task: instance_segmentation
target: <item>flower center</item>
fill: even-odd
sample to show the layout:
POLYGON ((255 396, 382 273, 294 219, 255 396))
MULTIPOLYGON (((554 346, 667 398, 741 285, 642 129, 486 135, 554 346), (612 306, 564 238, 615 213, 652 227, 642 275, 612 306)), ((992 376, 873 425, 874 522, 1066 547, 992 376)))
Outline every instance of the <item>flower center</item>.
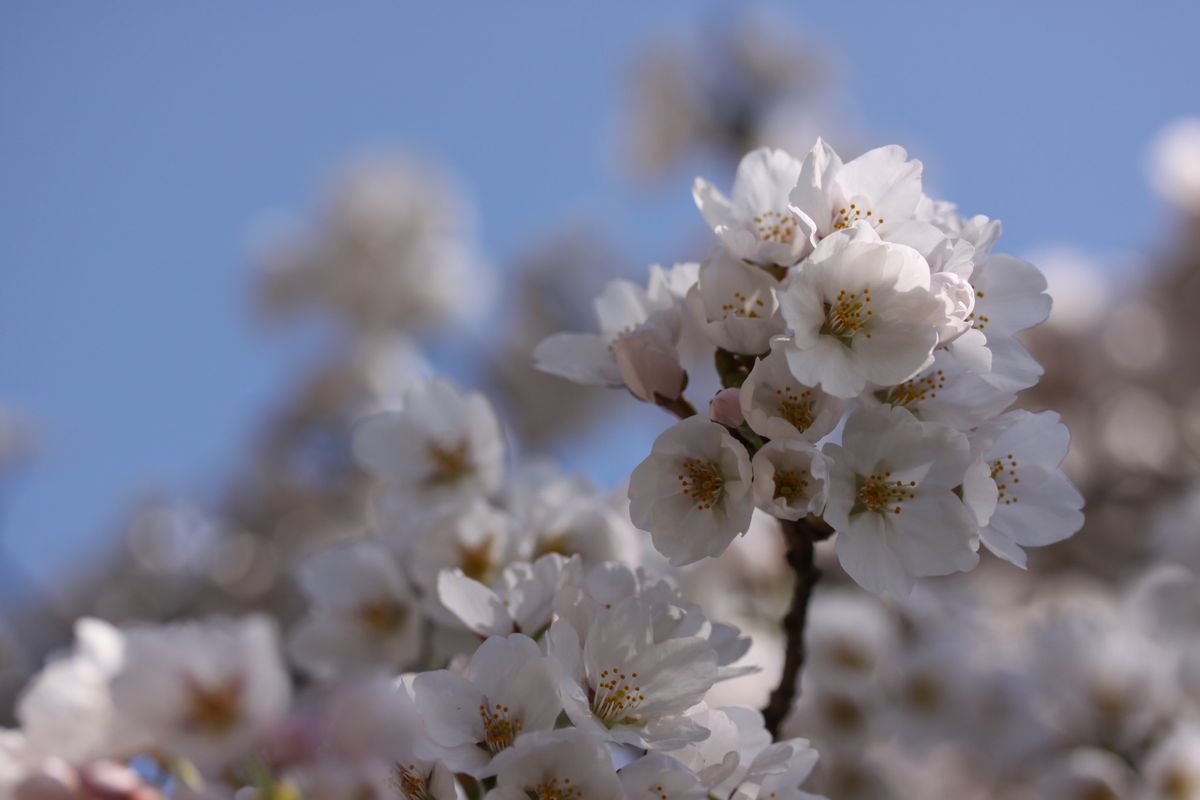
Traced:
POLYGON ((757 318, 761 317, 760 310, 765 308, 765 301, 760 297, 757 291, 750 297, 739 291, 735 291, 733 295, 733 302, 724 303, 721 308, 723 319, 727 319, 731 316, 747 318, 757 318))
POLYGON ((900 384, 890 389, 877 392, 876 396, 880 401, 893 406, 908 407, 937 396, 937 390, 945 388, 944 371, 939 370, 923 376, 900 384))
POLYGON ((1010 453, 991 462, 991 476, 997 487, 999 504, 1006 505, 1016 504, 1019 498, 1015 493, 1015 486, 1021 482, 1017 472, 1018 463, 1013 454, 1010 453))
POLYGON ((205 686, 189 676, 187 680, 190 705, 185 723, 186 727, 194 731, 209 734, 219 735, 227 732, 235 726, 241 718, 240 701, 242 690, 242 681, 240 677, 234 676, 215 686, 205 686))
POLYGON ((474 467, 469 457, 468 444, 464 439, 454 444, 447 446, 437 442, 428 442, 426 452, 432 468, 425 482, 435 486, 445 486, 459 483, 474 472, 474 467))
POLYGON ((534 560, 542 556, 550 554, 557 554, 568 558, 579 551, 571 546, 572 531, 563 531, 539 537, 533 552, 534 560))
POLYGON ((485 734, 484 745, 493 755, 511 746, 518 735, 523 731, 523 720, 518 717, 514 718, 510 717, 510 707, 506 705, 497 705, 491 708, 486 700, 479 705, 480 718, 483 722, 485 734))
POLYGON ((1196 791, 1200 791, 1200 777, 1188 772, 1184 765, 1177 765, 1168 771, 1161 781, 1161 787, 1162 795, 1169 800, 1184 800, 1195 796, 1196 791))
POLYGON ((411 764, 407 766, 397 763, 394 768, 392 784, 406 800, 433 800, 424 776, 419 773, 417 765, 411 764))
MULTIPOLYGON (((984 314, 979 314, 973 311, 965 317, 965 321, 970 322, 974 328, 981 331, 985 330, 989 321, 988 315, 984 314)), ((975 290, 977 300, 985 297, 984 292, 980 290, 975 290)))
POLYGON ((812 424, 814 420, 812 405, 812 389, 805 389, 798 394, 788 386, 774 390, 778 401, 777 414, 800 432, 807 430, 812 424))
POLYGON ((583 797, 583 789, 573 786, 570 778, 564 778, 552 777, 549 781, 541 783, 526 790, 526 796, 531 800, 578 800, 583 797))
POLYGON ((643 719, 635 713, 637 707, 647 699, 637 682, 638 674, 634 672, 628 675, 617 667, 601 670, 600 680, 595 689, 591 703, 592 713, 609 726, 616 724, 639 724, 643 719))
POLYGON ((394 632, 402 626, 407 616, 407 609, 393 599, 387 598, 369 602, 359 607, 358 612, 359 619, 369 631, 379 634, 388 634, 394 632))
POLYGON ((798 218, 790 212, 766 211, 753 218, 753 231, 759 240, 783 244, 792 244, 796 237, 798 218))
POLYGON ((851 511, 852 514, 867 511, 883 513, 901 514, 902 504, 907 500, 915 499, 916 493, 912 490, 916 485, 915 481, 904 482, 897 480, 890 480, 891 470, 871 475, 865 479, 859 476, 855 504, 851 511))
POLYGON ((844 206, 838 210, 834 218, 832 226, 834 230, 841 230, 851 226, 856 222, 861 221, 873 222, 877 225, 882 225, 885 220, 881 217, 875 218, 872 211, 860 206, 856 203, 850 203, 848 208, 844 206))
POLYGON ((682 462, 682 470, 677 476, 684 495, 692 500, 702 510, 710 509, 721 500, 725 481, 716 463, 694 458, 685 458, 682 462))
POLYGON ((467 577, 482 582, 486 576, 490 573, 495 565, 491 553, 491 539, 487 538, 475 545, 458 543, 459 559, 458 566, 467 577))
MULTIPOLYGON (((842 340, 844 344, 849 345, 856 334, 865 328, 873 315, 873 311, 870 307, 872 300, 869 287, 864 287, 860 293, 850 292, 841 289, 833 302, 825 304, 825 323, 820 333, 830 335, 842 340)), ((865 331, 864 336, 869 339, 872 333, 865 331)))
POLYGON ((791 504, 803 498, 810 483, 807 474, 787 469, 777 469, 775 473, 775 482, 774 499, 782 498, 786 503, 791 504))

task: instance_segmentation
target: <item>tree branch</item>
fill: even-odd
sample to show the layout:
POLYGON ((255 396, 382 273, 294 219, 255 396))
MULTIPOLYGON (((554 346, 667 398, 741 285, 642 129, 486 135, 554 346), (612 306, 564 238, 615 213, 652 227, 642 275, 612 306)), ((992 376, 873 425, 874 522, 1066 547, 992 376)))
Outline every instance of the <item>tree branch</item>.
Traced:
POLYGON ((780 726, 791 710, 798 692, 800 676, 806 656, 805 634, 808 606, 815 586, 821 574, 815 563, 815 544, 831 535, 832 531, 822 522, 810 518, 797 521, 780 521, 787 546, 787 561, 794 575, 793 593, 789 610, 782 623, 786 638, 786 647, 783 668, 779 684, 773 691, 763 711, 765 725, 773 738, 777 738, 780 726))

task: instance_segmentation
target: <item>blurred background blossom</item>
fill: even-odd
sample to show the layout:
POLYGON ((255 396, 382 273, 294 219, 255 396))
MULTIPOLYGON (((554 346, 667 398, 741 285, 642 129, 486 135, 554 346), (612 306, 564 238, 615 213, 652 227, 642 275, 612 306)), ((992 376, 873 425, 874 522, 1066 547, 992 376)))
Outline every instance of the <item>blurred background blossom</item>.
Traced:
MULTIPOLYGON (((552 331, 586 329, 592 298, 607 279, 703 256, 703 226, 686 200, 693 173, 726 180, 743 151, 765 143, 803 153, 820 134, 847 155, 895 139, 924 161, 934 190, 1005 223, 1007 245, 1045 270, 1056 307, 1028 344, 1047 371, 1024 405, 1059 410, 1074 437, 1066 469, 1087 498, 1085 530, 1030 557, 1030 568, 928 582, 907 604, 886 603, 847 587, 828 553, 812 632, 838 668, 811 668, 789 732, 811 738, 822 753, 818 788, 833 798, 906 796, 1107 798, 1200 796, 1199 662, 1200 532, 1200 110, 1191 80, 1200 68, 1192 38, 1200 12, 1188 3, 1096 4, 1083 18, 1072 7, 1017 3, 1004 10, 936 1, 915 11, 886 4, 796 9, 682 2, 570 11, 545 3, 473 10, 471 26, 420 8, 370 3, 354 16, 313 4, 195 9, 8 6, 0 12, 0 211, 3 215, 0 361, 0 711, 44 652, 70 638, 69 621, 84 612, 119 621, 266 607, 290 622, 303 611, 292 567, 322 543, 359 536, 379 512, 369 479, 350 454, 350 429, 365 412, 395 406, 409 382, 437 370, 486 390, 520 456, 556 456, 601 498, 624 496, 620 484, 665 419, 617 392, 590 391, 532 370, 530 349, 552 331)), ((763 519, 723 557, 683 572, 680 585, 713 617, 736 622, 756 638, 750 657, 768 669, 723 686, 731 702, 760 704, 774 682, 787 581, 773 522, 763 519)))

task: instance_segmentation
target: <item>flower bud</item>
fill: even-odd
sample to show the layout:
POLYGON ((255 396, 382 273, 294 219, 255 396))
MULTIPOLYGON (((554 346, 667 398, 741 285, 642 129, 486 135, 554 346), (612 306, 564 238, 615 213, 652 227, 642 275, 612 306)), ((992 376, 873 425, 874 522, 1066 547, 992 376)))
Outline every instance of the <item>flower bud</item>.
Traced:
POLYGON ((715 422, 736 429, 741 427, 745 422, 740 403, 740 390, 736 388, 725 388, 716 394, 710 403, 709 411, 710 419, 715 422))
POLYGON ((654 403, 659 399, 674 400, 680 396, 686 384, 686 373, 680 364, 677 350, 666 337, 653 327, 644 327, 620 337, 613 343, 613 354, 623 379, 630 392, 643 401, 654 403))

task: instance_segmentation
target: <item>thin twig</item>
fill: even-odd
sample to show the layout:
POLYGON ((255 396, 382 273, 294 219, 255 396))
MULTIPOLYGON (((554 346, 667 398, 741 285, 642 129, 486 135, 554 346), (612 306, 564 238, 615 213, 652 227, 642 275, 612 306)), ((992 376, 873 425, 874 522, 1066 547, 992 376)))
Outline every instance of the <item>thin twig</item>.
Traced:
POLYGON ((791 710, 798 691, 801 672, 806 658, 805 634, 808 606, 815 586, 821 574, 815 563, 815 543, 829 537, 831 531, 822 523, 804 519, 797 521, 782 521, 782 529, 787 545, 787 561, 794 575, 794 582, 790 608, 783 621, 786 643, 784 662, 779 684, 773 691, 763 712, 766 729, 777 739, 780 726, 791 710))

